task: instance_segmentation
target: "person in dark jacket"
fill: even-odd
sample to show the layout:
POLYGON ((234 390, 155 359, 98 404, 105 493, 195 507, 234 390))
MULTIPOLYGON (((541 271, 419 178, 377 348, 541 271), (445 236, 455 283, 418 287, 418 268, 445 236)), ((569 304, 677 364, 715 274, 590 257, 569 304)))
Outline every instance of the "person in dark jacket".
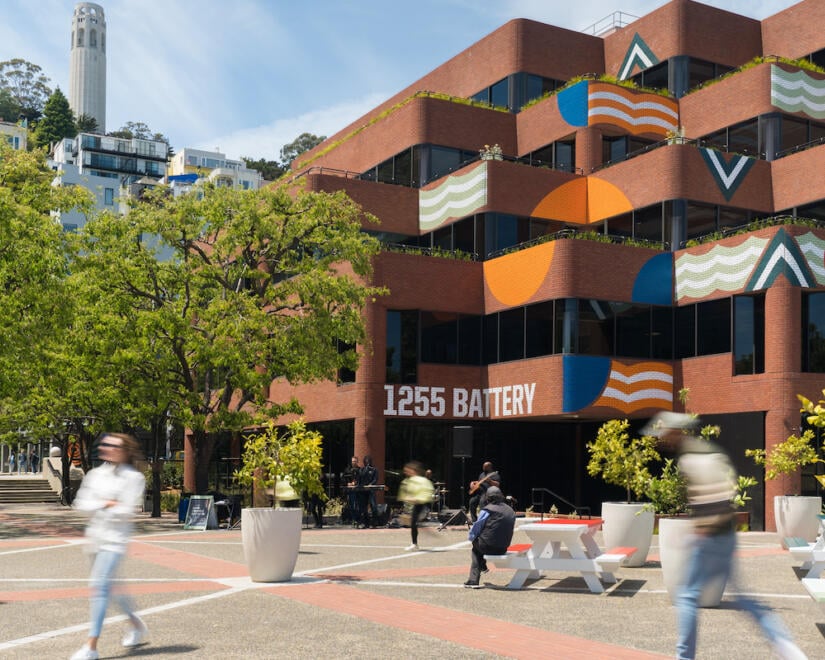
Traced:
POLYGON ((480 511, 478 517, 469 532, 469 539, 472 543, 471 564, 468 580, 464 583, 465 587, 474 589, 481 588, 479 582, 481 573, 488 571, 484 554, 505 554, 512 540, 515 522, 515 511, 505 503, 502 491, 496 486, 490 486, 486 491, 486 504, 480 511))

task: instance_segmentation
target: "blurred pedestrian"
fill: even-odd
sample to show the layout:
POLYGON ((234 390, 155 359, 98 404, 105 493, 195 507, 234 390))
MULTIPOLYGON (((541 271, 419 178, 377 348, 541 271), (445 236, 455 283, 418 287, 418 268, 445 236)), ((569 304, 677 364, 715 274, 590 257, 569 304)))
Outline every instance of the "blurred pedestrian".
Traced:
POLYGON ((26 454, 24 450, 20 448, 17 459, 17 463, 18 475, 26 471, 26 454))
POLYGON ((515 511, 504 502, 504 495, 498 486, 490 486, 486 491, 486 503, 479 512, 477 518, 469 532, 469 539, 472 543, 471 558, 471 565, 468 580, 464 583, 464 587, 476 589, 481 588, 480 581, 480 574, 488 571, 484 554, 504 555, 512 540, 515 523, 515 511))
POLYGON ((426 516, 429 510, 429 506, 432 502, 434 487, 432 483, 423 473, 423 465, 417 461, 410 461, 403 468, 405 478, 399 486, 398 499, 411 508, 410 517, 411 545, 405 548, 408 551, 419 550, 418 539, 418 525, 426 516))
MULTIPOLYGON (((98 444, 98 454, 104 464, 88 472, 84 477, 73 506, 92 515, 84 533, 92 562, 90 581, 90 605, 91 625, 86 643, 72 656, 72 660, 95 660, 99 657, 97 645, 110 596, 113 592, 112 581, 125 554, 127 544, 132 532, 134 515, 142 503, 145 486, 144 476, 133 466, 138 452, 138 443, 132 435, 118 433, 106 433, 98 444)), ((131 623, 131 627, 122 638, 122 646, 129 648, 141 645, 148 633, 144 623, 135 613, 131 600, 127 594, 114 592, 116 599, 131 623)))
MULTIPOLYGON (((688 508, 694 523, 692 545, 684 577, 676 598, 678 625, 677 658, 692 660, 696 655, 699 601, 705 584, 720 579, 727 582, 733 572, 733 560, 736 547, 735 514, 732 502, 736 492, 737 474, 729 458, 721 446, 696 436, 699 422, 695 416, 670 412, 661 412, 654 416, 642 431, 643 435, 657 437, 662 449, 675 451, 678 456, 678 467, 687 484, 688 508)), ((807 657, 795 644, 780 618, 761 602, 742 593, 733 596, 738 605, 749 613, 756 621, 779 658, 801 660, 807 657)))
POLYGON ((15 469, 15 454, 14 450, 10 450, 10 452, 8 460, 9 471, 9 475, 12 475, 15 469))
POLYGON ((39 456, 37 453, 36 449, 32 449, 29 455, 29 465, 31 473, 37 473, 38 469, 39 461, 39 456))

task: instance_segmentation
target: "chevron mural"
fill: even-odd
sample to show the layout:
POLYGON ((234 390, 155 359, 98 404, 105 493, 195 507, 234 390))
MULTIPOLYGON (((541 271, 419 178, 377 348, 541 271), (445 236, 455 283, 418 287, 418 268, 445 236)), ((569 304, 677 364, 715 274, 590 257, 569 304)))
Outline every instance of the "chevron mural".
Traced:
POLYGON ((784 274, 793 285, 801 287, 814 287, 817 281, 808 268, 808 263, 800 248, 794 240, 784 229, 780 229, 771 240, 754 270, 746 287, 747 291, 761 290, 770 287, 774 282, 779 274, 784 274))
POLYGON ((641 71, 659 63, 659 60, 637 32, 635 33, 624 59, 619 69, 618 76, 619 80, 625 80, 631 76, 636 66, 641 71))
POLYGON ((701 255, 683 254, 677 257, 675 263, 675 288, 677 301, 686 298, 703 298, 718 292, 729 292, 743 290, 749 275, 762 254, 768 240, 750 235, 743 243, 732 247, 714 245, 709 252, 701 255))
POLYGON ((749 171, 757 159, 741 155, 733 155, 727 160, 722 152, 708 148, 701 148, 700 152, 725 199, 729 202, 749 171))
POLYGON ((604 357, 571 355, 563 357, 563 411, 571 413, 590 406, 605 406, 627 415, 645 409, 671 410, 673 403, 673 377, 672 366, 667 363, 650 361, 630 364, 604 357))
POLYGON ((793 113, 800 113, 813 118, 821 119, 825 118, 825 80, 815 78, 805 71, 788 72, 776 65, 771 65, 771 102, 773 106, 785 111, 793 113))
POLYGON ((443 182, 434 188, 419 191, 419 225, 422 230, 431 230, 453 218, 463 217, 471 214, 487 203, 487 163, 482 163, 467 174, 447 176, 443 182))

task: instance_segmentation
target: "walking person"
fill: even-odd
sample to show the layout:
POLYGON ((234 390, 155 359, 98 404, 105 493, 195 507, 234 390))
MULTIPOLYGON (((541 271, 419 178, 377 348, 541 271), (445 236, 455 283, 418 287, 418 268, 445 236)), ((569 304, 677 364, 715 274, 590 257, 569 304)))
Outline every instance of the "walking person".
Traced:
POLYGON ((15 454, 14 450, 10 450, 9 458, 8 459, 9 473, 10 477, 14 472, 15 468, 15 454))
MULTIPOLYGON (((683 581, 676 599, 678 626, 677 659, 692 660, 696 656, 699 602, 705 583, 719 579, 728 581, 733 571, 733 560, 736 547, 735 514, 732 502, 736 492, 737 474, 728 456, 720 446, 698 437, 699 420, 691 415, 669 412, 661 412, 654 416, 642 431, 643 435, 657 437, 662 449, 675 451, 678 456, 678 469, 686 480, 689 513, 694 523, 692 545, 683 581)), ((803 660, 807 657, 795 644, 780 618, 764 604, 747 595, 739 594, 733 596, 737 604, 748 612, 756 621, 778 657, 788 660, 803 660)))
POLYGON ((502 491, 496 486, 490 486, 486 491, 486 503, 480 511, 477 519, 469 531, 469 539, 472 543, 471 558, 471 564, 468 580, 464 583, 464 587, 474 589, 483 588, 480 584, 480 574, 488 570, 484 554, 492 554, 501 555, 506 553, 508 547, 511 543, 515 524, 515 511, 505 503, 502 491))
POLYGON ((17 462, 18 475, 25 473, 26 469, 26 454, 24 450, 20 449, 18 453, 17 462))
POLYGON ((33 448, 29 455, 29 463, 30 471, 34 474, 36 474, 38 470, 39 460, 39 456, 37 453, 36 449, 33 448))
POLYGON ((377 485, 378 481, 378 470, 373 464, 370 456, 363 457, 363 466, 359 473, 358 487, 363 490, 358 491, 359 499, 359 507, 360 521, 364 528, 371 527, 371 518, 374 518, 377 510, 377 502, 375 490, 370 487, 377 485))
POLYGON ((410 461, 402 468, 406 478, 399 484, 398 499, 411 507, 410 521, 411 537, 411 545, 404 549, 408 551, 419 550, 418 539, 418 523, 426 516, 427 508, 432 502, 434 487, 431 481, 423 475, 423 465, 417 461, 410 461))
POLYGON ((112 582, 126 551, 126 547, 132 531, 134 515, 142 503, 145 486, 145 478, 134 466, 139 444, 132 435, 117 433, 106 433, 98 444, 99 456, 105 464, 91 470, 85 475, 73 505, 77 509, 91 514, 85 535, 92 564, 90 579, 90 611, 91 621, 87 642, 73 655, 71 660, 96 660, 99 656, 97 645, 110 596, 114 594, 121 608, 128 617, 131 627, 122 638, 121 645, 128 648, 140 645, 147 635, 147 629, 143 621, 136 615, 130 598, 124 593, 113 592, 112 582))

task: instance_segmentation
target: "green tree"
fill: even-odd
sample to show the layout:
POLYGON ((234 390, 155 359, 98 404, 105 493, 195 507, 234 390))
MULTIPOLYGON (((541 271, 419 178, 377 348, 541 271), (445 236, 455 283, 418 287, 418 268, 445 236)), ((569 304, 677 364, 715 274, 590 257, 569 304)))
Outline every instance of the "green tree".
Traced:
POLYGON ((197 194, 173 198, 158 190, 135 202, 125 220, 105 213, 85 225, 84 246, 72 271, 98 285, 110 299, 109 306, 127 318, 134 337, 135 362, 155 362, 158 372, 151 386, 168 393, 169 410, 177 422, 191 431, 195 456, 195 475, 186 486, 204 493, 208 486, 208 468, 217 431, 237 431, 301 408, 294 402, 272 402, 266 398, 270 383, 278 376, 297 383, 336 377, 338 368, 356 368, 356 351, 338 353, 336 339, 354 345, 367 339, 361 312, 367 299, 382 292, 364 283, 371 271, 371 259, 378 251, 378 243, 361 231, 362 210, 342 193, 298 192, 294 197, 282 188, 249 192, 207 186, 197 194))
POLYGON ((20 106, 13 98, 8 90, 4 88, 0 88, 0 120, 13 123, 18 120, 20 113, 20 106))
POLYGON ((77 133, 95 133, 99 130, 98 124, 96 119, 90 115, 84 113, 77 117, 76 124, 77 133))
POLYGON ((281 161, 281 165, 284 171, 288 170, 295 159, 300 155, 314 148, 326 139, 326 136, 318 136, 305 132, 298 136, 294 141, 283 146, 280 152, 281 161))
POLYGON ((66 97, 58 87, 49 98, 44 107, 42 118, 38 121, 33 133, 33 139, 36 146, 45 147, 57 142, 64 138, 73 137, 78 133, 73 115, 66 97))
POLYGON ((0 88, 8 92, 19 108, 19 112, 30 122, 38 119, 42 114, 46 102, 52 94, 52 90, 49 86, 50 79, 43 74, 40 66, 19 58, 0 62, 0 88))
POLYGON ((268 181, 274 181, 284 174, 285 170, 281 164, 277 161, 267 160, 263 158, 256 160, 246 157, 241 157, 247 168, 260 172, 264 179, 268 181))

